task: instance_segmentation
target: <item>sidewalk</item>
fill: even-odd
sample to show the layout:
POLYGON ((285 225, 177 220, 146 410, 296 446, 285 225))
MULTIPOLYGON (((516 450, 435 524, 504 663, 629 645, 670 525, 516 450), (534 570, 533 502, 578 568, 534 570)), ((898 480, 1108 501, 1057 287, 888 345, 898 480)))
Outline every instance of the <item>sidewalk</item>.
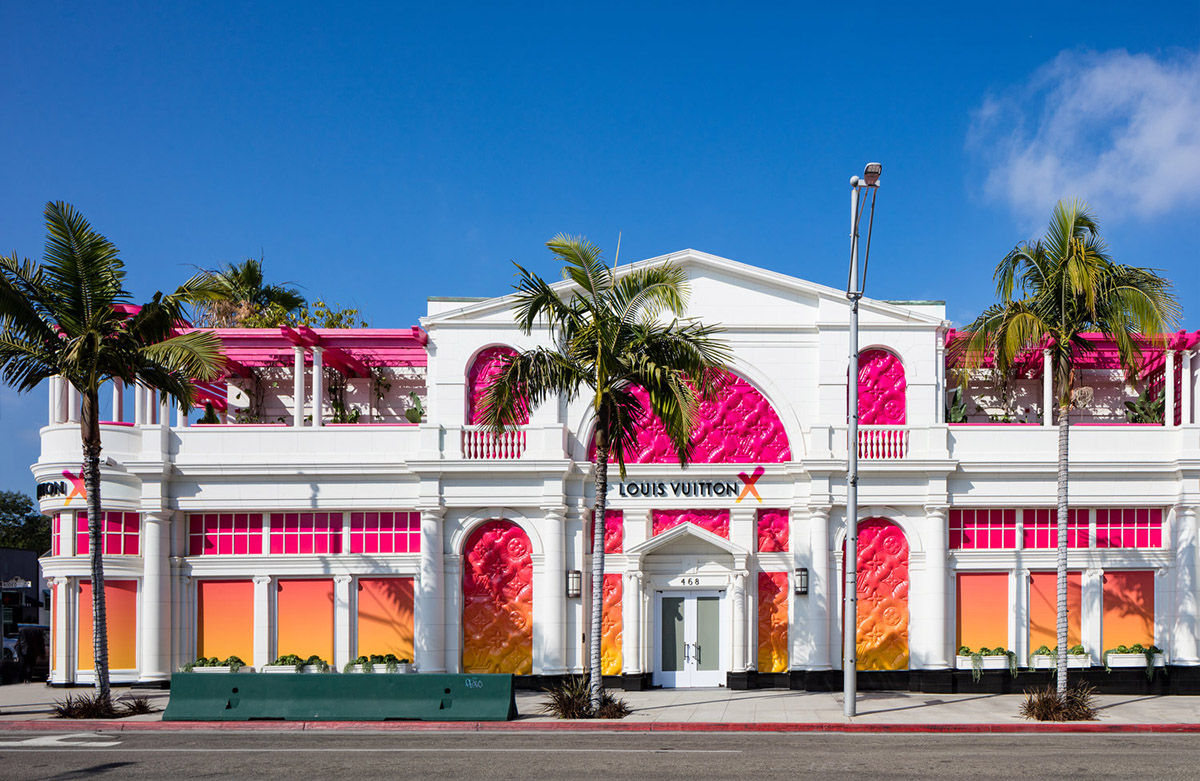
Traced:
MULTIPOLYGON (((565 722, 540 713, 545 695, 529 692, 517 692, 519 720, 507 723, 456 724, 465 729, 510 728, 561 729, 575 726, 590 729, 706 729, 800 728, 803 724, 815 729, 841 729, 851 726, 884 729, 958 729, 970 725, 1015 728, 1036 726, 1017 715, 1024 695, 937 695, 903 692, 859 692, 858 714, 853 720, 842 716, 842 694, 775 690, 734 691, 723 689, 669 689, 613 693, 628 702, 634 713, 620 721, 565 722)), ((1200 697, 1101 695, 1097 697, 1100 721, 1081 724, 1108 729, 1120 725, 1183 725, 1200 732, 1200 697)), ((90 689, 52 689, 41 684, 0 686, 0 730, 38 726, 70 729, 80 722, 53 719, 52 705, 68 695, 91 693, 90 689)), ((170 693, 152 690, 132 690, 132 694, 148 696, 158 709, 157 713, 106 722, 89 722, 117 728, 119 724, 159 722, 170 693)), ((412 722, 357 724, 362 729, 414 729, 422 727, 412 722)), ((299 723, 255 722, 251 729, 295 729, 299 723)), ((127 687, 113 687, 115 698, 131 694, 127 687)), ((224 729, 246 723, 222 723, 224 729)), ((445 723, 442 728, 454 728, 456 723, 445 723)))

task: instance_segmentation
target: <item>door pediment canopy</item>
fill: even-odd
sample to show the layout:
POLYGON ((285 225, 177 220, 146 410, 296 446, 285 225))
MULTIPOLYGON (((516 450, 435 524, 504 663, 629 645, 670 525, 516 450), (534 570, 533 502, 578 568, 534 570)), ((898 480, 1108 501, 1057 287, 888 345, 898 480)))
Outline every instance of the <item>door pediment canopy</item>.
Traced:
POLYGON ((749 556, 749 550, 725 538, 690 523, 683 523, 638 544, 628 549, 625 554, 641 564, 647 556, 655 554, 682 553, 686 554, 705 553, 716 553, 732 557, 735 569, 745 569, 749 556))

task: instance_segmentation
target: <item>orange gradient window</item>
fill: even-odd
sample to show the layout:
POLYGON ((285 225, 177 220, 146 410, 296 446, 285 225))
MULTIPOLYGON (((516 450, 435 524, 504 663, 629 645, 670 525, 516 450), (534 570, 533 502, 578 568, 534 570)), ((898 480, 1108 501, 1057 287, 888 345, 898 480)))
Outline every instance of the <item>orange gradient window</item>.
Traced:
POLYGON ((1154 611, 1155 603, 1153 570, 1137 571, 1105 571, 1103 578, 1103 603, 1102 642, 1105 650, 1122 645, 1128 646, 1139 643, 1148 646, 1154 644, 1154 611))
MULTIPOLYGON (((1043 645, 1052 648, 1057 647, 1057 572, 1032 572, 1030 576, 1029 621, 1030 650, 1034 651, 1043 645)), ((1073 646, 1081 643, 1081 572, 1069 570, 1067 578, 1068 646, 1073 646)))
POLYGON ((253 626, 254 604, 253 583, 249 580, 211 580, 197 582, 197 657, 216 657, 221 660, 236 655, 249 665, 253 658, 253 626))
POLYGON ((414 637, 414 578, 359 578, 358 583, 358 632, 357 655, 385 655, 390 653, 401 659, 412 660, 414 637))
POLYGON ((277 624, 277 652, 279 656, 294 654, 306 659, 312 655, 317 655, 327 662, 333 662, 334 606, 334 585, 332 579, 286 579, 278 581, 276 610, 277 624))
MULTIPOLYGON (((105 601, 109 664, 110 669, 117 670, 136 669, 137 621, 137 582, 133 580, 105 580, 105 601)), ((78 619, 79 630, 78 643, 78 669, 87 670, 94 668, 93 635, 93 604, 91 580, 84 580, 79 582, 78 619)))
POLYGON ((956 647, 967 646, 974 651, 980 648, 1009 647, 1009 573, 996 573, 960 573, 957 577, 956 628, 956 647))

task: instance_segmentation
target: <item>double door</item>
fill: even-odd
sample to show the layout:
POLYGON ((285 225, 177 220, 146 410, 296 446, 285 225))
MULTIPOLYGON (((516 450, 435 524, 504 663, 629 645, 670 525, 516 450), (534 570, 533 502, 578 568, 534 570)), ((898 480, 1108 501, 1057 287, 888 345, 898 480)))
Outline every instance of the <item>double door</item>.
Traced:
POLYGON ((656 684, 666 687, 713 687, 725 685, 726 680, 725 664, 722 659, 724 648, 721 616, 724 591, 661 591, 656 593, 658 628, 654 677, 656 684))

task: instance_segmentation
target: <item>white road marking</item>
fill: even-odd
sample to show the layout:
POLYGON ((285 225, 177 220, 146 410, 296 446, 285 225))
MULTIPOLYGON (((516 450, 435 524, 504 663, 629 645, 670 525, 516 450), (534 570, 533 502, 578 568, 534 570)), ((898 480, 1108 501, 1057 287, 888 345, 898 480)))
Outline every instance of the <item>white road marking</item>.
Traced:
POLYGON ((90 748, 111 747, 120 745, 121 741, 111 739, 104 735, 96 733, 73 733, 75 734, 44 735, 17 741, 0 741, 0 747, 39 747, 60 748, 66 746, 77 748, 90 748))
MULTIPOLYGON (((548 753, 561 754, 565 753, 662 754, 741 754, 741 750, 645 749, 624 749, 500 748, 456 748, 451 750, 455 753, 548 753)), ((332 747, 328 748, 221 748, 219 753, 445 753, 447 748, 343 748, 332 747)), ((213 753, 213 748, 146 748, 126 747, 122 753, 213 753)), ((48 748, 19 748, 5 753, 61 751, 104 746, 117 744, 88 743, 78 745, 77 749, 48 748)), ((26 745, 27 742, 0 745, 26 745)))

